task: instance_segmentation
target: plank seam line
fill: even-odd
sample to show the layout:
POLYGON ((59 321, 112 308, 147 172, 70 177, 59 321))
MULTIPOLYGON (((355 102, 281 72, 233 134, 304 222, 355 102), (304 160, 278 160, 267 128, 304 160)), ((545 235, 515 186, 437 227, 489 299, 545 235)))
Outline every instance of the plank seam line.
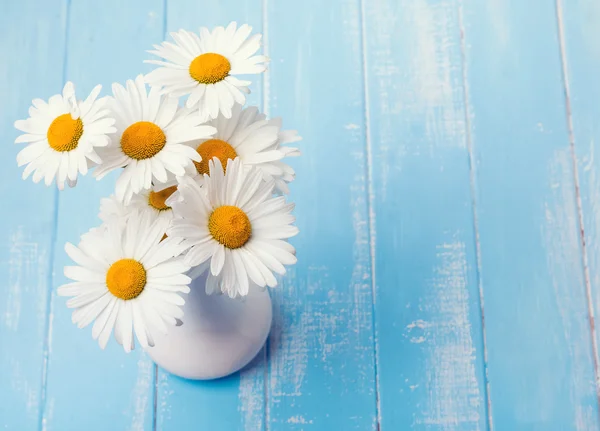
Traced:
POLYGON ((556 13, 562 75, 564 90, 566 118, 574 181, 579 232, 579 238, 582 251, 582 262, 586 293, 593 359, 594 365, 594 374, 596 386, 596 392, 598 408, 598 415, 600 415, 599 356, 596 338, 595 317, 587 253, 587 249, 585 237, 585 226, 584 222, 580 189, 580 184, 575 146, 574 128, 572 117, 571 100, 564 28, 562 3, 561 0, 556 0, 556 13))
POLYGON ((377 330, 376 309, 376 241, 375 214, 373 206, 374 197, 372 159, 372 144, 370 134, 370 124, 371 119, 369 106, 370 102, 370 95, 368 87, 367 48, 366 21, 366 11, 365 0, 359 0, 360 12, 362 67, 363 91, 363 97, 365 129, 366 176, 367 178, 367 210, 371 282, 372 308, 371 307, 372 322, 374 359, 373 363, 374 373, 376 403, 375 419, 376 417, 376 430, 379 431, 381 426, 381 410, 380 389, 379 366, 379 347, 377 330))
MULTIPOLYGON (((270 426, 269 385, 270 364, 269 360, 270 338, 270 334, 263 347, 264 351, 263 357, 264 361, 263 380, 263 399, 264 405, 263 414, 264 430, 269 431, 270 426)), ((262 13, 263 55, 269 57, 268 6, 268 0, 261 0, 262 13)), ((268 67, 262 75, 262 88, 261 101, 263 113, 269 118, 269 98, 270 74, 268 67)))
MULTIPOLYGON (((38 420, 39 420, 38 429, 44 431, 46 428, 47 389, 50 341, 52 329, 53 309, 54 275, 54 266, 56 253, 58 222, 59 204, 60 203, 58 189, 54 187, 53 206, 52 231, 50 242, 50 247, 48 267, 46 309, 43 348, 43 357, 39 407, 38 420)), ((65 18, 64 41, 64 49, 62 69, 62 81, 66 82, 66 75, 68 60, 68 48, 71 6, 71 0, 65 0, 65 18)))
MULTIPOLYGON (((152 431, 157 431, 158 413, 158 408, 159 380, 158 376, 159 376, 158 366, 154 362, 154 371, 153 375, 154 383, 152 386, 153 408, 152 425, 152 431)), ((162 33, 161 37, 165 40, 167 36, 167 32, 168 16, 167 14, 168 10, 168 0, 163 0, 162 33)))
POLYGON ((154 385, 152 385, 153 405, 153 410, 154 412, 152 420, 152 430, 155 431, 157 430, 157 417, 158 395, 158 366, 154 363, 154 371, 153 375, 154 381, 154 385))
POLYGON ((476 277, 478 286, 481 321, 482 344, 483 348, 484 385, 486 420, 487 430, 493 431, 493 424, 491 394, 488 367, 488 357, 485 318, 484 296, 482 276, 481 251, 479 225, 477 210, 476 162, 474 154, 469 103, 469 90, 466 58, 467 54, 465 35, 463 1, 458 0, 458 16, 460 35, 460 43, 462 74, 464 109, 466 136, 469 164, 469 169, 471 200, 473 216, 473 225, 475 241, 476 261, 476 277))

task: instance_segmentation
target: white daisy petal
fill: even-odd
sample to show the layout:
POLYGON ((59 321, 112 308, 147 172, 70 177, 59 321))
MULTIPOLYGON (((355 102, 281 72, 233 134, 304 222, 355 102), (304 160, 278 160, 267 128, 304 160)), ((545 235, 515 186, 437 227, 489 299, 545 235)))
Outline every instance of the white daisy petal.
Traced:
MULTIPOLYGON (((214 157, 218 157, 222 166, 226 166, 228 160, 239 157, 243 165, 252 165, 258 169, 256 176, 250 182, 265 180, 272 183, 273 187, 277 186, 277 191, 281 192, 287 189, 286 184, 294 179, 293 170, 282 159, 295 153, 286 151, 287 147, 282 147, 284 137, 288 137, 287 131, 281 131, 281 120, 267 120, 264 115, 260 113, 257 107, 243 108, 234 102, 230 110, 226 109, 209 123, 216 132, 213 138, 194 144, 205 162, 196 166, 197 172, 193 170, 192 176, 206 174, 206 160, 209 166, 214 157)), ((224 89, 216 90, 218 98, 224 89)), ((218 83, 213 86, 218 89, 222 83, 218 83)), ((191 137, 182 135, 182 140, 191 137)), ((205 105, 211 110, 208 101, 205 105)), ((270 194, 272 190, 267 190, 266 195, 270 194)), ((214 90, 208 90, 211 95, 214 90)), ((208 194, 214 198, 214 194, 208 194)), ((246 200, 251 196, 245 196, 246 200)), ((212 97, 209 93, 208 98, 212 97)))
POLYGON ((189 32, 182 30, 170 34, 175 43, 164 42, 148 52, 166 61, 147 61, 160 67, 145 76, 146 82, 156 86, 161 86, 172 95, 178 97, 186 94, 190 95, 186 103, 189 108, 197 107, 199 117, 203 120, 216 117, 220 113, 230 118, 234 101, 244 104, 245 98, 243 94, 250 82, 232 79, 236 73, 259 73, 265 70, 264 63, 268 60, 263 56, 252 56, 260 47, 260 35, 250 36, 251 27, 244 25, 238 28, 234 22, 225 27, 217 27, 212 33, 205 28, 201 28, 199 34, 189 32))
POLYGON ((141 309, 145 322, 147 322, 148 328, 150 330, 154 329, 161 334, 166 335, 168 331, 167 327, 159 312, 155 308, 151 300, 147 301, 144 301, 144 305, 141 309))
POLYGON ((225 247, 221 244, 215 248, 214 254, 211 260, 211 264, 210 269, 212 274, 216 276, 220 273, 224 265, 225 257, 225 247))
MULTIPOLYGON (((188 177, 181 177, 176 198, 171 200, 174 216, 168 232, 182 238, 181 246, 190 247, 183 261, 192 267, 203 262, 210 267, 206 288, 207 293, 222 292, 232 297, 248 295, 251 285, 275 287, 278 283, 273 273, 285 274, 285 265, 296 264, 295 249, 282 240, 297 233, 297 228, 291 224, 296 220, 290 213, 294 204, 286 204, 284 197, 270 198, 273 188, 273 181, 262 182, 262 175, 257 168, 243 165, 240 158, 227 161, 227 169, 223 171, 220 159, 216 158, 208 162, 210 175, 204 175, 201 182, 188 177)), ((256 111, 245 114, 244 121, 249 117, 251 122, 262 117, 256 111)))
POLYGON ((104 290, 104 283, 96 283, 96 284, 85 282, 72 282, 60 286, 57 290, 57 294, 60 296, 76 296, 91 290, 104 290))
POLYGON ((137 306, 137 304, 132 304, 132 317, 135 334, 142 347, 145 348, 149 345, 147 333, 144 320, 143 321, 143 316, 141 312, 137 306))
POLYGON ((216 277, 209 273, 207 277, 206 286, 205 288, 206 294, 210 295, 218 293, 220 293, 220 289, 218 284, 219 278, 220 277, 216 277))
POLYGON ((115 298, 111 298, 111 301, 99 315, 94 323, 92 330, 92 339, 98 339, 102 332, 105 328, 112 314, 115 307, 117 301, 115 298))
POLYGON ((148 283, 147 287, 153 289, 162 291, 171 292, 189 293, 190 291, 189 285, 178 285, 172 284, 174 285, 168 284, 170 285, 164 284, 160 284, 149 282, 148 283))
POLYGON ((293 265, 297 263, 297 259, 296 256, 289 252, 280 248, 274 246, 265 241, 260 241, 256 240, 256 245, 272 255, 277 259, 284 265, 293 265))
POLYGON ((180 260, 175 260, 171 261, 162 263, 147 271, 148 277, 165 277, 183 273, 189 269, 189 266, 184 265, 180 260))
POLYGON ((259 247, 253 244, 253 242, 249 242, 246 246, 248 251, 263 262, 269 269, 277 273, 282 275, 286 273, 284 266, 273 256, 259 247))
MULTIPOLYGON (((71 296, 66 305, 75 309, 71 320, 80 327, 86 326, 95 320, 92 331, 93 338, 97 338, 100 347, 104 348, 113 330, 117 341, 127 352, 135 347, 134 334, 141 346, 146 347, 153 344, 152 330, 163 330, 165 322, 173 323, 182 313, 179 307, 185 302, 180 295, 189 292, 190 279, 186 274, 191 268, 183 262, 182 249, 179 245, 180 240, 169 239, 159 242, 166 226, 160 227, 161 215, 157 212, 143 211, 139 209, 127 209, 124 216, 104 214, 105 224, 83 235, 79 247, 68 243, 64 249, 79 266, 68 266, 64 268, 65 275, 75 281, 60 287, 57 293, 61 296, 71 296), (137 254, 153 255, 151 259, 140 261, 137 254), (156 219, 154 213, 160 215, 156 219)), ((122 203, 113 199, 103 200, 103 211, 122 211, 122 203)))
POLYGON ((75 297, 68 300, 67 303, 67 307, 72 308, 76 308, 84 306, 88 304, 96 301, 103 296, 109 294, 104 290, 91 290, 81 294, 75 297))
POLYGON ((122 302, 114 298, 111 305, 110 303, 110 307, 112 307, 112 311, 111 311, 107 321, 102 330, 101 328, 98 338, 98 342, 101 349, 104 349, 106 346, 109 338, 115 326, 116 320, 119 314, 121 303, 122 302))
POLYGON ((27 133, 18 137, 15 142, 28 142, 32 143, 19 153, 17 160, 19 166, 27 165, 22 177, 26 178, 33 172, 33 182, 39 182, 43 177, 48 187, 54 180, 59 189, 63 189, 66 183, 74 187, 79 173, 85 175, 87 171, 87 163, 82 162, 92 153, 95 147, 105 146, 114 120, 108 117, 111 111, 99 109, 104 105, 104 100, 95 100, 100 89, 95 87, 84 102, 76 100, 74 84, 67 82, 63 89, 63 94, 50 97, 48 104, 36 98, 29 112, 30 116, 27 120, 20 120, 14 123, 16 128, 27 133), (93 116, 87 115, 91 111, 93 116))
MULTIPOLYGON (((201 264, 213 256, 217 252, 219 251, 219 247, 217 247, 213 244, 206 245, 202 244, 202 246, 198 245, 191 248, 186 255, 183 261, 188 265, 193 267, 201 264)), ((211 262, 214 261, 214 256, 211 260, 211 262)))
POLYGON ((64 275, 69 278, 75 281, 90 282, 103 282, 104 280, 103 274, 99 273, 87 268, 76 266, 65 266, 64 269, 64 275))
POLYGON ((19 167, 29 163, 41 156, 48 147, 47 143, 41 141, 29 145, 18 153, 17 158, 17 163, 19 167))
POLYGON ((246 269, 246 271, 250 279, 256 284, 261 287, 266 287, 266 281, 263 275, 259 269, 257 263, 253 257, 248 251, 241 247, 240 251, 239 256, 243 263, 246 269))
POLYGON ((249 281, 247 272, 244 263, 237 249, 231 252, 232 263, 235 270, 237 280, 239 284, 238 287, 238 293, 242 296, 246 296, 249 291, 249 281))
POLYGON ((192 159, 199 159, 199 155, 183 143, 191 140, 209 138, 214 131, 213 127, 203 125, 195 112, 178 108, 178 98, 162 94, 159 88, 152 88, 148 91, 144 83, 144 78, 140 75, 134 80, 127 81, 125 88, 119 84, 113 85, 113 95, 110 106, 115 118, 114 127, 116 131, 113 136, 112 144, 102 148, 102 158, 106 161, 93 173, 98 179, 115 170, 123 168, 117 182, 115 196, 127 205, 139 192, 151 190, 152 184, 165 183, 175 178, 175 175, 183 175, 192 164, 192 159))
POLYGON ((110 294, 105 294, 96 300, 81 307, 76 309, 73 313, 72 318, 73 322, 77 324, 80 329, 87 326, 98 317, 99 314, 107 307, 110 302, 111 296, 110 294))
POLYGON ((106 268, 102 262, 99 262, 87 255, 77 247, 70 243, 65 243, 65 250, 69 257, 79 265, 89 268, 98 273, 102 272, 106 268))
POLYGON ((119 330, 115 334, 117 340, 123 347, 126 353, 132 351, 132 334, 133 330, 132 325, 132 317, 131 304, 127 301, 123 301, 121 307, 117 320, 115 328, 119 330))

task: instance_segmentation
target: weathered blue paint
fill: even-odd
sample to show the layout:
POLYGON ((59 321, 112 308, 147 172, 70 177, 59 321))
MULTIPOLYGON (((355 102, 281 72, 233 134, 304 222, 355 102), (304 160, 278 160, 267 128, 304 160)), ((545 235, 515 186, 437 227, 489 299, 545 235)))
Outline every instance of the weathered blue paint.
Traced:
POLYGON ((526 430, 599 430, 597 385, 598 343, 592 317, 600 305, 599 190, 599 143, 600 6, 596 0, 306 0, 298 3, 286 0, 131 0, 23 0, 4 3, 0 17, 0 72, 2 159, 1 187, 4 206, 0 246, 0 430, 226 430, 526 430), (231 377, 211 382, 186 382, 156 368, 139 349, 127 356, 113 341, 101 352, 87 330, 74 328, 64 299, 54 295, 68 260, 62 247, 96 224, 99 198, 110 194, 115 176, 99 182, 88 176, 75 189, 62 192, 23 181, 15 165, 14 120, 26 117, 30 99, 59 93, 66 78, 74 81, 81 95, 100 82, 108 95, 112 81, 122 82, 148 69, 145 51, 171 31, 226 24, 232 20, 246 22, 265 34, 264 49, 271 58, 270 72, 254 81, 249 102, 284 120, 284 126, 301 131, 303 157, 292 161, 299 177, 291 187, 301 234, 293 240, 300 259, 272 292, 275 321, 269 342, 250 367, 231 377))
MULTIPOLYGON (((72 264, 64 251, 66 241, 77 243, 80 235, 100 222, 97 216, 100 198, 112 194, 116 175, 99 181, 89 175, 80 180, 76 188, 59 193, 54 270, 52 293, 48 372, 45 407, 43 414, 44 428, 48 430, 152 430, 154 411, 154 364, 139 349, 128 355, 113 340, 103 352, 91 338, 91 326, 81 330, 71 323, 71 310, 65 306, 66 298, 55 296, 56 287, 68 281, 63 275, 63 266, 72 264)), ((111 82, 122 82, 150 69, 141 62, 147 57, 145 50, 163 34, 163 4, 161 0, 139 0, 122 3, 118 0, 101 1, 69 1, 65 78, 74 82, 81 97, 99 83, 103 85, 103 94, 112 94, 111 82), (123 19, 116 19, 120 13, 123 19)))
POLYGON ((484 374, 484 351, 478 280, 476 237, 471 189, 468 125, 465 107, 459 8, 456 0, 432 1, 391 1, 365 2, 366 55, 369 145, 372 153, 372 176, 376 295, 375 315, 378 335, 378 363, 382 429, 485 430, 487 425, 487 401, 484 374))
POLYGON ((598 415, 592 347, 577 213, 576 192, 568 132, 555 3, 543 0, 490 2, 464 0, 463 12, 466 78, 475 181, 482 289, 485 302, 485 320, 491 405, 494 428, 500 430, 598 430, 598 415))
POLYGON ((46 378, 48 317, 49 294, 52 282, 51 260, 55 225, 55 191, 33 183, 20 181, 22 170, 16 167, 15 157, 24 144, 12 144, 19 133, 13 127, 14 120, 26 118, 32 98, 48 97, 62 89, 65 42, 65 3, 59 0, 52 0, 41 3, 35 0, 4 3, 0 17, 0 48, 3 60, 0 64, 0 91, 4 100, 0 113, 0 135, 2 139, 0 154, 7 164, 1 171, 1 194, 6 203, 1 217, 0 268, 0 372, 0 429, 31 431, 38 429, 44 404, 44 382, 46 378))

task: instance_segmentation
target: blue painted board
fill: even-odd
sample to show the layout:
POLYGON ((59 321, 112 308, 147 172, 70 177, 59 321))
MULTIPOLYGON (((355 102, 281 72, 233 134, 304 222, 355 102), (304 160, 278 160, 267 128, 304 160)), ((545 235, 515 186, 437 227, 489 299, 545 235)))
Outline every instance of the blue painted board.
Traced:
POLYGON ((51 261, 54 223, 55 191, 40 184, 20 181, 23 169, 16 166, 16 155, 25 145, 12 143, 20 133, 13 127, 14 120, 27 118, 31 99, 46 98, 62 90, 65 28, 65 8, 61 1, 50 0, 41 5, 36 1, 27 0, 3 4, 0 16, 0 49, 3 59, 0 63, 0 93, 3 99, 0 118, 0 155, 4 165, 0 172, 0 194, 3 198, 5 211, 0 214, 0 365, 0 429, 26 431, 37 430, 44 403, 43 381, 46 377, 46 358, 48 334, 48 293, 51 282, 51 261))
POLYGON ((360 2, 355 0, 287 2, 267 0, 265 15, 271 64, 265 87, 265 95, 269 113, 274 116, 282 116, 286 127, 298 129, 303 137, 300 147, 304 155, 293 162, 298 178, 291 186, 300 235, 292 240, 297 249, 298 264, 288 273, 280 288, 273 289, 275 321, 269 344, 267 410, 269 430, 376 430, 376 391, 374 377, 371 270, 367 202, 367 157, 365 143, 365 109, 363 91, 361 19, 360 2))
POLYGON ((595 0, 305 0, 148 1, 24 0, 4 3, 0 17, 0 92, 3 96, 0 125, 6 167, 0 173, 2 195, 7 209, 0 219, 0 429, 13 430, 290 430, 414 430, 587 431, 600 429, 598 406, 598 335, 592 319, 600 303, 600 168, 597 153, 600 88, 600 4, 595 0), (225 24, 232 20, 249 23, 265 35, 264 50, 272 59, 269 72, 255 80, 249 102, 284 120, 284 127, 301 131, 303 156, 291 162, 299 176, 291 187, 301 234, 293 240, 299 260, 273 292, 274 326, 267 345, 247 370, 215 382, 186 382, 159 369, 139 350, 127 356, 114 341, 102 352, 86 331, 73 326, 64 298, 54 296, 55 288, 66 281, 61 270, 69 261, 62 247, 96 224, 99 199, 111 193, 116 175, 99 182, 86 176, 76 189, 62 192, 20 180, 20 170, 15 166, 14 119, 25 118, 30 99, 59 93, 65 79, 73 79, 81 97, 99 82, 109 94, 112 81, 122 82, 152 68, 142 63, 152 44, 162 41, 167 31, 225 24))
MULTIPOLYGON (((222 430, 261 430, 265 429, 264 362, 265 352, 263 348, 251 366, 239 373, 227 378, 209 382, 192 382, 177 378, 158 368, 156 429, 162 431, 178 431, 199 429, 222 430)), ((211 28, 218 25, 225 26, 235 20, 239 25, 246 23, 252 26, 255 33, 262 33, 262 13, 260 0, 231 0, 215 2, 192 0, 166 0, 166 18, 167 39, 171 40, 167 33, 183 29, 197 32, 200 26, 211 28)), ((252 75, 247 78, 253 82, 247 104, 262 107, 262 75, 252 75)), ((158 38, 151 43, 161 43, 163 38, 158 38)))
MULTIPOLYGON (((598 78, 600 71, 600 46, 597 42, 600 32, 600 3, 588 0, 576 0, 567 2, 557 1, 561 52, 563 64, 563 75, 568 103, 567 119, 571 135, 572 153, 577 171, 576 183, 581 234, 584 239, 586 289, 589 296, 589 309, 592 316, 596 316, 600 307, 600 163, 598 156, 600 152, 600 82, 598 78)), ((596 379, 598 379, 598 332, 592 319, 591 326, 594 337, 594 349, 596 372, 596 379)), ((596 419, 589 417, 590 423, 596 419)))
MULTIPOLYGON (((80 234, 101 223, 97 216, 100 198, 110 195, 114 189, 115 174, 99 182, 90 175, 80 179, 76 188, 63 191, 59 196, 51 318, 52 324, 48 373, 47 400, 44 412, 44 426, 46 430, 153 430, 155 376, 154 365, 138 348, 128 356, 113 338, 104 352, 91 337, 91 326, 80 330, 70 322, 72 310, 66 307, 66 299, 55 295, 56 287, 69 281, 63 275, 63 266, 73 264, 64 251, 64 242, 78 243, 80 234)), ((103 85, 102 94, 111 94, 111 82, 122 82, 150 69, 142 62, 147 56, 145 52, 163 33, 163 4, 161 0, 137 0, 124 3, 117 0, 99 2, 77 0, 69 3, 66 78, 74 82, 81 98, 99 83, 103 85), (116 10, 124 19, 116 19, 116 10)))
POLYGON ((463 0, 464 37, 470 130, 473 152, 482 287, 485 304, 485 324, 493 426, 499 430, 597 430, 599 426, 594 367, 572 161, 569 144, 555 2, 542 0, 489 2, 463 0))
POLYGON ((484 351, 468 148, 468 133, 466 124, 458 2, 454 0, 433 1, 385 0, 365 4, 365 23, 368 126, 368 145, 372 154, 371 163, 376 286, 375 316, 377 327, 379 398, 382 430, 487 430, 487 400, 484 373, 484 351))

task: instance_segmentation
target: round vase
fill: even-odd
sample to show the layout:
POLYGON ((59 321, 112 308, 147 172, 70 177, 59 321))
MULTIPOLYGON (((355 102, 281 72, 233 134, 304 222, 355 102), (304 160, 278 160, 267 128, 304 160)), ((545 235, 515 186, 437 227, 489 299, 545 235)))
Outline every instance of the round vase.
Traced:
POLYGON ((268 291, 253 290, 243 299, 232 299, 225 295, 209 295, 205 294, 206 273, 193 280, 190 286, 191 292, 184 299, 182 324, 168 329, 168 334, 155 337, 155 346, 146 350, 156 364, 173 374, 187 379, 206 380, 223 377, 238 371, 250 362, 257 354, 266 341, 272 323, 272 306, 268 291))

